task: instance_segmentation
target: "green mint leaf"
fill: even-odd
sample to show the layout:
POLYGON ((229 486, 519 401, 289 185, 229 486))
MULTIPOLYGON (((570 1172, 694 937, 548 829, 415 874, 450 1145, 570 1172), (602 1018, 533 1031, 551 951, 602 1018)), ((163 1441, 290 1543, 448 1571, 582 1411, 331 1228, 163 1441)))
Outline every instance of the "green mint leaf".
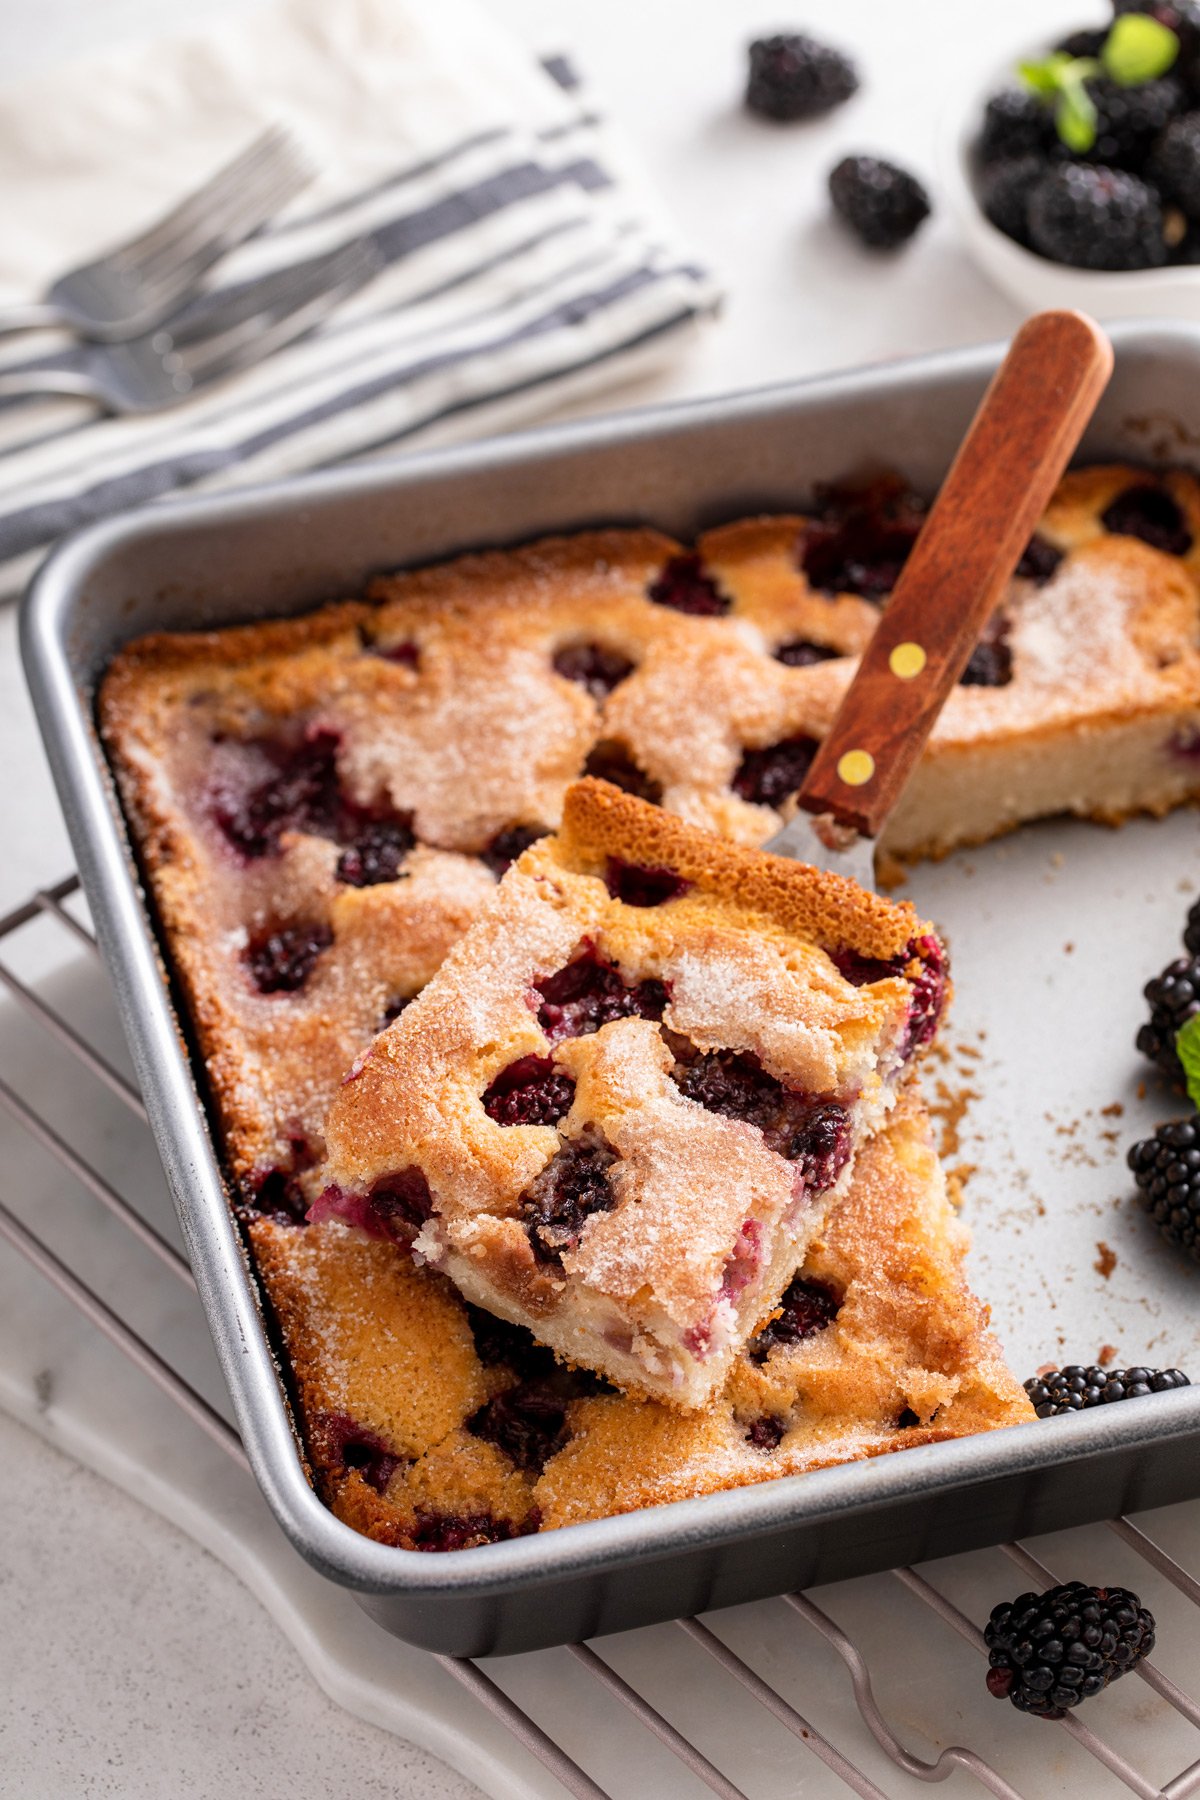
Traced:
POLYGON ((1058 93, 1061 73, 1073 59, 1066 52, 1055 52, 1040 61, 1023 61, 1018 66, 1018 72, 1026 87, 1044 99, 1053 99, 1058 93))
POLYGON ((1176 1035, 1176 1051, 1184 1070, 1188 1094, 1194 1106, 1200 1111, 1200 1013, 1188 1020, 1176 1035))
POLYGON ((1125 13, 1116 20, 1102 48, 1101 59, 1105 72, 1119 84, 1133 86, 1154 80, 1165 74, 1176 61, 1181 46, 1175 33, 1152 17, 1138 13, 1125 13))
MULTIPOLYGON (((1073 73, 1063 80, 1055 107, 1055 127, 1059 138, 1074 154, 1085 154, 1096 142, 1098 121, 1097 109, 1087 90, 1082 76, 1073 73)), ((1081 62, 1075 66, 1081 68, 1087 66, 1081 62)))

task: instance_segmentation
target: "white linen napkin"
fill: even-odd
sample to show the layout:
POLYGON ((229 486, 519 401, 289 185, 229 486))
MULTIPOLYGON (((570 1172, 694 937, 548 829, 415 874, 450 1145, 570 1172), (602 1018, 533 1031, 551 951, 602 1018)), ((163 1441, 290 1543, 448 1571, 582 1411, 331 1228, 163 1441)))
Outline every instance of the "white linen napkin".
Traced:
MULTIPOLYGON (((370 234, 383 270, 309 339, 159 415, 114 420, 75 400, 0 401, 0 591, 12 591, 63 532, 179 489, 257 482, 344 460, 392 455, 417 442, 500 430, 582 389, 613 381, 678 352, 718 305, 715 285, 680 249, 628 157, 560 59, 539 65, 471 0, 278 0, 245 22, 64 68, 0 95, 0 302, 34 299, 58 274, 143 228, 275 120, 293 128, 320 175, 269 227, 223 262, 207 284, 215 293, 370 234)), ((75 366, 91 353, 59 332, 0 339, 0 369, 75 366)))

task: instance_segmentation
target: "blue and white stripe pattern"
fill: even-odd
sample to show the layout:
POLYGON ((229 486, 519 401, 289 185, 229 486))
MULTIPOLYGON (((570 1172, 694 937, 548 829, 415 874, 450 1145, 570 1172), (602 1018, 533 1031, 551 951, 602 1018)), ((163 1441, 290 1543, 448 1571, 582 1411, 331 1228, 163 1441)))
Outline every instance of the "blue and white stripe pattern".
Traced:
MULTIPOLYGON (((618 379, 675 350, 716 307, 716 292, 706 273, 678 251, 564 63, 522 71, 538 84, 540 116, 532 125, 516 116, 438 138, 440 120, 429 118, 426 149, 363 180, 359 156, 353 187, 327 181, 222 265, 209 293, 193 305, 193 327, 202 329, 206 310, 227 308, 243 283, 370 235, 383 269, 314 335, 162 416, 104 419, 78 401, 42 400, 0 404, 0 591, 13 591, 49 544, 71 528, 176 491, 258 482, 340 462, 399 453, 412 443, 501 429, 582 389, 618 379)), ((71 366, 94 352, 43 332, 36 338, 0 340, 0 367, 71 366)), ((314 17, 310 0, 297 0, 275 12, 275 30, 314 17)), ((395 14, 400 0, 357 0, 360 29, 370 30, 373 8, 395 14)), ((461 125, 473 108, 462 94, 444 112, 446 125, 461 125)), ((450 90, 454 71, 444 65, 429 73, 437 91, 450 90)), ((438 0, 469 26, 469 0, 438 0)), ((0 195, 5 191, 3 108, 0 104, 0 195)), ((493 116, 504 98, 489 87, 493 116)))

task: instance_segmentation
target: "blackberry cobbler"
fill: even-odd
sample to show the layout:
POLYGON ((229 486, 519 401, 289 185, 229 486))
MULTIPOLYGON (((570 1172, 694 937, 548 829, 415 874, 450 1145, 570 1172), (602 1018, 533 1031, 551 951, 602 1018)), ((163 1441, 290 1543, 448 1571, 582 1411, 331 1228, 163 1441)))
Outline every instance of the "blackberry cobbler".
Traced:
MULTIPOLYGON (((370 1338, 370 1303, 345 1274, 354 1246, 407 1271, 407 1241, 431 1227, 437 1197, 423 1176, 394 1165, 336 1199, 324 1121, 344 1077, 378 1032, 403 1017, 525 849, 559 824, 566 788, 587 772, 729 840, 755 848, 781 825, 926 514, 902 482, 879 481, 827 490, 805 514, 724 525, 689 546, 645 528, 587 532, 399 574, 305 618, 137 641, 116 657, 100 691, 99 720, 217 1117, 238 1204, 254 1243, 286 1244, 296 1265, 309 1258, 313 1306, 342 1298, 370 1338)), ((1114 820, 1140 809, 1159 812, 1200 793, 1200 488, 1194 476, 1109 466, 1067 476, 936 730, 883 841, 893 855, 935 854, 1058 810, 1114 820)), ((599 1225, 614 1229, 621 1160, 571 1124, 597 1043, 655 1032, 663 1082, 714 1129, 739 1128, 818 1205, 843 1151, 834 1091, 815 1085, 799 1101, 766 1055, 678 1028, 661 971, 577 943, 543 969, 529 1051, 494 1069, 469 1103, 494 1132, 572 1146, 572 1157, 529 1174, 521 1225, 540 1283, 599 1225)), ((303 1429, 315 1467, 348 1467, 368 1494, 398 1483, 411 1451, 347 1406, 341 1423, 320 1423, 296 1374, 303 1429)), ((613 869, 616 901, 646 927, 696 904, 658 868, 613 869)), ((442 1546, 480 1541, 466 1497, 454 1517, 412 1540, 442 1546)), ((909 979, 867 952, 835 969, 850 986, 909 979)), ((279 1303, 284 1352, 294 1371, 323 1360, 321 1344, 300 1345, 279 1303)), ((726 1250, 733 1289, 763 1253, 750 1234, 726 1250)), ((492 1457, 493 1440, 466 1432, 467 1460, 492 1457)), ((259 1263, 268 1300, 278 1298, 277 1260, 259 1263)), ((934 996, 941 976, 930 964, 916 979, 934 996)), ((420 1290, 450 1291, 426 1270, 420 1290)), ((545 1465, 574 1454, 571 1438, 545 1465)))

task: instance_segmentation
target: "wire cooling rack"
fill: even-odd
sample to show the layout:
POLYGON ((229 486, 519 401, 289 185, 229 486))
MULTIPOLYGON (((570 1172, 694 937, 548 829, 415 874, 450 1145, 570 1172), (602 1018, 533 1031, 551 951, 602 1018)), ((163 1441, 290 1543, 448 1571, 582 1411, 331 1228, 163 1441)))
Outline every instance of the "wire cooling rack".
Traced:
MULTIPOLYGON (((871 1670, 851 1637, 809 1594, 786 1595, 782 1602, 842 1663, 862 1724, 902 1779, 902 1787, 886 1789, 781 1691, 793 1681, 769 1682, 701 1618, 679 1619, 674 1628, 792 1736, 851 1792, 870 1800, 893 1800, 912 1783, 951 1780, 957 1792, 982 1790, 1003 1800, 1036 1800, 1050 1788, 1016 1787, 987 1757, 963 1745, 949 1742, 931 1759, 908 1749, 876 1699, 871 1670)), ((76 876, 69 876, 0 918, 0 984, 20 1014, 25 1032, 53 1042, 88 1082, 100 1083, 145 1134, 146 1110, 134 1085, 52 998, 45 972, 55 965, 55 945, 22 955, 30 928, 50 928, 59 949, 99 960, 76 876)), ((1136 1756, 1102 1737, 1079 1717, 1067 1717, 1054 1727, 1013 1717, 1014 1728, 1044 1734, 1049 1728, 1066 1735, 1099 1766, 1092 1777, 1055 1777, 1053 1792, 1085 1795, 1126 1790, 1146 1800, 1183 1800, 1200 1793, 1200 1755, 1167 1780, 1151 1778, 1141 1765, 1164 1740, 1163 1719, 1200 1730, 1200 1704, 1149 1661, 1136 1674, 1165 1706, 1147 1707, 1136 1756)), ((0 1204, 0 1234, 239 1466, 249 1466, 237 1433, 212 1404, 6 1204, 0 1204)), ((0 1103, 14 1121, 186 1288, 195 1287, 187 1262, 114 1183, 1 1074, 0 1103)), ((750 1800, 750 1796, 594 1646, 582 1642, 548 1654, 569 1660, 683 1765, 701 1786, 725 1800, 750 1800)), ((565 1792, 585 1800, 615 1800, 480 1663, 438 1656, 435 1660, 553 1774, 565 1792)), ((1106 1527, 1157 1577, 1176 1610, 1171 1624, 1193 1642, 1197 1633, 1200 1581, 1142 1527, 1124 1516, 1106 1527)), ((904 1567, 889 1577, 980 1660, 986 1655, 982 1631, 971 1617, 922 1571, 904 1567)), ((1025 1585, 1048 1587, 1061 1577, 1024 1545, 1002 1545, 1025 1585)), ((4 1039, 18 1083, 25 1059, 20 1032, 4 1039)), ((1156 1595, 1162 1637, 1163 1607, 1156 1595)))

